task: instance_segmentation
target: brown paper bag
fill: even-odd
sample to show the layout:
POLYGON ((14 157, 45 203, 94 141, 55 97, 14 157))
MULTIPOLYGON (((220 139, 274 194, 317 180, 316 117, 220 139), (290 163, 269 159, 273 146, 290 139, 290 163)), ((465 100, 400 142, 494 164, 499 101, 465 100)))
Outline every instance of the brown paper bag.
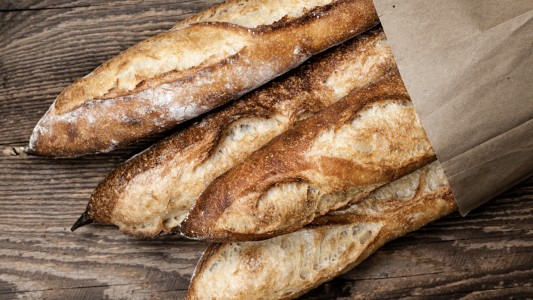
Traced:
POLYGON ((373 0, 392 48, 402 76, 431 142, 450 182, 454 194, 463 215, 533 174, 533 0, 435 0, 431 1, 411 0, 373 0))

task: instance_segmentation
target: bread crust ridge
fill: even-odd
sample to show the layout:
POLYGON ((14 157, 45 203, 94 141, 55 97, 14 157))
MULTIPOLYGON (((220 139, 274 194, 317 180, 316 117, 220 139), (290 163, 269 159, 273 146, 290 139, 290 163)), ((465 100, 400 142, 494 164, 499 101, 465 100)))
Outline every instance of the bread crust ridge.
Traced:
POLYGON ((350 92, 363 86, 396 68, 392 53, 380 26, 339 46, 314 57, 300 67, 237 100, 199 118, 197 122, 187 122, 174 134, 120 165, 101 182, 92 194, 87 210, 93 221, 117 224, 123 233, 144 238, 153 238, 159 235, 171 234, 173 228, 181 222, 194 202, 210 182, 233 166, 240 162, 275 136, 329 105, 350 92))
POLYGON ((217 242, 260 240, 292 232, 311 222, 314 218, 347 205, 358 202, 374 189, 397 179, 435 160, 435 155, 411 103, 398 71, 394 71, 377 81, 347 96, 277 137, 211 183, 201 195, 180 227, 180 231, 188 237, 217 242))
POLYGON ((323 51, 375 26, 379 21, 371 0, 339 0, 310 10, 296 18, 282 19, 273 24, 249 28, 227 22, 205 22, 187 25, 148 39, 130 48, 104 64, 86 77, 76 81, 62 92, 34 129, 26 152, 35 155, 53 157, 69 157, 109 151, 170 128, 235 99, 253 89, 297 66, 314 54, 323 51))
POLYGON ((318 218, 311 224, 296 232, 259 242, 217 243, 211 244, 200 260, 194 272, 186 299, 294 299, 325 282, 355 267, 386 243, 455 211, 457 207, 449 185, 438 162, 434 162, 400 179, 372 192, 366 199, 342 211, 337 211, 318 218))

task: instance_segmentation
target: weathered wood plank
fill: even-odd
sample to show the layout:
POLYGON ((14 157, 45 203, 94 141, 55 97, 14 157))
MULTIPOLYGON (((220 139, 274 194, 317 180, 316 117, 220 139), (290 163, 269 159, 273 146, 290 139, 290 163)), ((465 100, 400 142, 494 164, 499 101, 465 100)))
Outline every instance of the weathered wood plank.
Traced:
POLYGON ((206 8, 205 5, 212 6, 213 4, 221 2, 220 0, 206 0, 196 1, 178 0, 174 1, 170 0, 115 0, 111 1, 101 0, 4 0, 0 2, 0 11, 38 10, 87 7, 92 6, 104 6, 117 5, 125 7, 129 6, 150 5, 150 6, 157 5, 159 6, 169 4, 177 4, 181 3, 183 5, 194 4, 194 10, 202 10, 206 8))
MULTIPOLYGON (((68 229, 83 211, 91 193, 101 179, 116 166, 163 136, 159 136, 107 154, 60 160, 21 156, 0 155, 0 299, 183 299, 195 265, 207 244, 176 237, 168 237, 152 241, 139 240, 120 234, 115 226, 91 225, 72 233, 68 229)), ((517 299, 533 298, 533 177, 462 218, 456 213, 388 244, 355 269, 304 295, 301 299, 517 299)), ((10 148, 24 146, 35 124, 63 88, 121 51, 148 37, 167 30, 182 19, 219 1, 181 1, 131 0, 109 1, 24 0, 0 2, 0 141, 0 149, 9 154, 10 148)))

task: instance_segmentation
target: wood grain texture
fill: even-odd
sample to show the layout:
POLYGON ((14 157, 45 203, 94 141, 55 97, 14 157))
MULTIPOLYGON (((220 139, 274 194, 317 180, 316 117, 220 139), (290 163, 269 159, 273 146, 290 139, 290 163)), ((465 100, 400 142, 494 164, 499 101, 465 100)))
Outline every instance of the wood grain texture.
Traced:
MULTIPOLYGON (((6 150, 0 156, 0 299, 184 299, 195 264, 208 244, 172 237, 151 241, 139 240, 122 235, 114 226, 90 225, 72 233, 68 230, 84 210, 89 196, 100 180, 117 165, 148 146, 163 135, 107 154, 59 160, 22 156, 11 156, 12 148, 25 145, 34 126, 63 88, 126 48, 148 37, 167 30, 184 18, 219 1, 118 1, 13 0, 0 2, 0 150, 6 150)), ((357 268, 306 294, 303 299, 533 299, 533 177, 462 218, 456 213, 388 244, 357 268)))

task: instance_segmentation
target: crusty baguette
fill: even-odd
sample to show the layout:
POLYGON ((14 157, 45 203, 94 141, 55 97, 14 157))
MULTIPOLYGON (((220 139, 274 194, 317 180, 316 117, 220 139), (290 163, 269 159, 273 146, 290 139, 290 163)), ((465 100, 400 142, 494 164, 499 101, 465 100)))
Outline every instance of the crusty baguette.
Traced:
POLYGON ((379 21, 371 0, 238 0, 223 4, 178 24, 174 29, 146 40, 128 49, 102 65, 85 77, 76 81, 61 93, 34 129, 26 153, 54 157, 72 157, 91 153, 106 152, 167 129, 230 101, 295 67, 311 56, 348 39, 376 25, 379 21))
POLYGON ((76 227, 91 221, 111 223, 119 226, 122 232, 139 237, 152 237, 168 233, 183 220, 194 202, 209 183, 280 133, 353 91, 382 76, 396 67, 391 50, 380 26, 345 43, 311 59, 299 68, 230 104, 201 118, 198 122, 182 128, 172 136, 160 142, 118 167, 101 182, 93 193, 86 212, 76 227))
POLYGON ((311 222, 314 218, 360 200, 373 190, 413 171, 436 159, 432 147, 418 118, 397 69, 377 81, 355 91, 275 138, 234 167, 213 181, 200 196, 179 228, 181 232, 188 237, 217 242, 258 240, 292 232, 311 222))
POLYGON ((198 264, 192 279, 187 298, 188 300, 213 299, 223 300, 236 299, 293 299, 329 280, 355 267, 384 244, 411 231, 415 230, 456 210, 457 208, 448 183, 437 161, 371 193, 365 200, 352 206, 348 210, 336 212, 319 218, 312 225, 293 233, 258 242, 242 242, 210 245, 198 264))

